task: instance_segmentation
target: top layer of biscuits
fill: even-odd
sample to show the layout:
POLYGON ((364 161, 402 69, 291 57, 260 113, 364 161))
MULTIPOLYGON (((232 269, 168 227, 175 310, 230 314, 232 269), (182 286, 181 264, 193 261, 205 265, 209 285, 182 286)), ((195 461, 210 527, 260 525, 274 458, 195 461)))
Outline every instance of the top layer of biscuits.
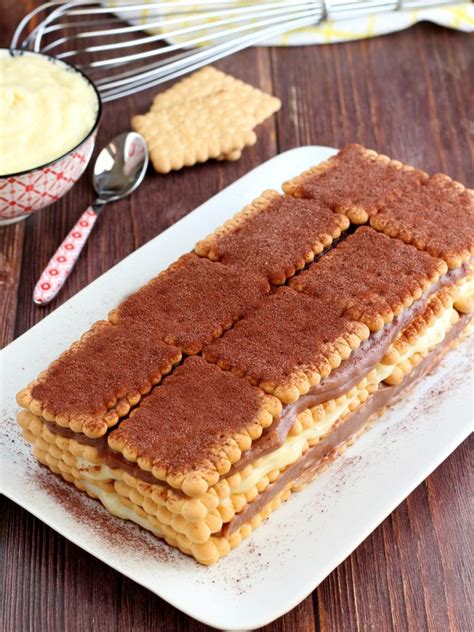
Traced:
POLYGON ((243 271, 202 258, 191 252, 183 256, 166 270, 125 300, 108 315, 112 323, 140 323, 146 320, 166 343, 179 347, 183 352, 189 355, 199 353, 203 346, 219 336, 250 309, 255 306, 262 297, 270 291, 270 285, 266 279, 250 270, 243 271))
POLYGON ((171 485, 196 495, 223 474, 279 412, 280 403, 292 402, 341 364, 373 332, 378 331, 423 295, 427 295, 449 268, 459 267, 474 254, 473 194, 445 176, 432 177, 358 146, 349 146, 335 157, 283 185, 287 195, 268 191, 196 247, 196 253, 187 254, 120 304, 105 321, 99 322, 18 396, 19 403, 37 415, 94 438, 109 433, 109 445, 171 485), (186 354, 202 356, 175 368, 186 354), (291 287, 275 288, 288 282, 291 287), (367 222, 371 227, 356 227, 367 222))
POLYGON ((474 220, 474 193, 442 173, 430 177, 424 172, 357 145, 349 145, 336 156, 283 184, 284 192, 298 197, 313 199, 331 207, 335 211, 347 214, 355 224, 370 223, 375 229, 402 240, 445 260, 450 268, 456 268, 469 259, 474 249, 474 237, 472 228, 474 220))
POLYGON ((349 221, 346 217, 333 213, 330 208, 312 200, 298 200, 290 196, 283 196, 275 191, 267 191, 203 241, 197 243, 194 250, 200 255, 245 270, 252 270, 264 274, 275 285, 280 285, 329 247, 349 226, 349 221))
POLYGON ((372 331, 377 331, 420 297, 439 277, 447 272, 447 264, 396 239, 392 239, 368 227, 361 227, 319 261, 290 281, 290 286, 311 296, 322 299, 346 316, 365 323, 372 331))

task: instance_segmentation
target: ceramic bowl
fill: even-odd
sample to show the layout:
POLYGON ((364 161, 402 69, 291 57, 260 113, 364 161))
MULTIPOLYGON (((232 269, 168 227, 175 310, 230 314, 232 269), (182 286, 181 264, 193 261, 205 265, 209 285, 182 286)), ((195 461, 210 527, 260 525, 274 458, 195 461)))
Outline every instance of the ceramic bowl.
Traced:
POLYGON ((33 55, 39 55, 75 71, 82 75, 93 88, 97 96, 98 104, 96 119, 92 128, 85 137, 74 147, 67 152, 51 162, 23 171, 0 176, 0 226, 16 222, 25 219, 31 214, 54 203, 67 193, 83 173, 87 166, 92 154, 101 114, 101 103, 100 96, 93 82, 83 73, 72 65, 44 54, 30 51, 20 51, 8 49, 0 49, 0 55, 10 54, 33 55))

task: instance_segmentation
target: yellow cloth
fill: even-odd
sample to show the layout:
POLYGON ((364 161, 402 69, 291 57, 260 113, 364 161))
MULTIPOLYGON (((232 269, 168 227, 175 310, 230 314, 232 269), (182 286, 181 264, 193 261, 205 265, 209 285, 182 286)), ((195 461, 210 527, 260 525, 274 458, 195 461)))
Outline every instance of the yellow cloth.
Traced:
POLYGON ((398 11, 356 19, 337 21, 328 21, 317 26, 302 29, 279 36, 272 44, 285 45, 319 44, 340 42, 367 38, 373 36, 386 34, 405 29, 421 21, 430 21, 443 26, 471 33, 474 29, 474 5, 468 2, 451 7, 446 7, 421 9, 414 11, 398 11))
MULTIPOLYGON (((443 26, 471 33, 474 29, 474 5, 469 2, 452 6, 404 11, 391 12, 348 20, 327 21, 318 25, 298 29, 276 37, 259 45, 279 45, 283 46, 320 44, 340 42, 361 39, 402 30, 420 21, 430 21, 443 26)), ((142 24, 145 31, 150 20, 149 10, 143 9, 132 15, 128 13, 121 15, 129 21, 142 24)), ((173 43, 182 43, 192 37, 206 35, 205 28, 196 33, 179 38, 167 38, 173 43)), ((191 25, 184 15, 181 23, 160 30, 164 35, 171 30, 191 25)), ((119 2, 112 0, 106 0, 109 6, 116 6, 115 12, 120 16, 119 2)), ((147 29, 151 32, 156 33, 157 29, 147 29)), ((167 0, 171 7, 174 0, 167 0)), ((145 0, 146 3, 153 0, 145 0)))

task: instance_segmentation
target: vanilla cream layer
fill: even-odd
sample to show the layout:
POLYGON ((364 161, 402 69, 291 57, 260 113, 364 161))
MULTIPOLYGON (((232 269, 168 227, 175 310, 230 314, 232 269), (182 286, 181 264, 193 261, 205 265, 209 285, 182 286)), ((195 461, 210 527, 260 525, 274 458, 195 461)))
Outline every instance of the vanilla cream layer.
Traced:
MULTIPOLYGON (((424 335, 420 336, 414 344, 410 346, 406 353, 400 356, 397 365, 402 363, 409 359, 417 353, 426 353, 442 342, 447 332, 451 326, 458 318, 457 311, 453 308, 449 308, 444 311, 442 315, 436 319, 434 323, 427 330, 424 335)), ((391 371, 395 368, 394 364, 391 371)))
POLYGON ((148 521, 137 513, 137 512, 123 504, 118 494, 114 492, 108 492, 100 487, 88 481, 83 481, 84 485, 89 492, 97 497, 102 503, 109 513, 119 518, 132 521, 144 528, 150 531, 159 537, 163 537, 162 532, 152 527, 148 521))
POLYGON ((116 470, 113 469, 106 465, 95 465, 89 461, 81 457, 76 457, 76 467, 82 476, 89 480, 96 481, 100 481, 117 480, 116 470))
POLYGON ((97 117, 98 107, 98 98, 92 86, 81 74, 58 62, 50 61, 44 57, 28 54, 12 56, 7 53, 0 55, 0 176, 20 172, 46 164, 60 157, 79 144, 93 128, 97 117))
POLYGON ((276 450, 262 457, 257 461, 258 465, 250 465, 251 473, 246 475, 245 469, 241 474, 235 475, 241 477, 241 483, 237 485, 231 485, 231 494, 243 494, 253 489, 266 475, 275 470, 281 470, 294 463, 300 459, 307 446, 315 443, 322 437, 328 434, 336 422, 350 412, 352 406, 358 403, 357 393, 353 398, 348 398, 342 403, 335 406, 333 411, 327 413, 323 420, 304 430, 296 436, 288 436, 282 446, 276 450))
POLYGON ((472 271, 467 278, 455 285, 455 294, 454 307, 463 313, 469 313, 474 311, 474 274, 472 271))

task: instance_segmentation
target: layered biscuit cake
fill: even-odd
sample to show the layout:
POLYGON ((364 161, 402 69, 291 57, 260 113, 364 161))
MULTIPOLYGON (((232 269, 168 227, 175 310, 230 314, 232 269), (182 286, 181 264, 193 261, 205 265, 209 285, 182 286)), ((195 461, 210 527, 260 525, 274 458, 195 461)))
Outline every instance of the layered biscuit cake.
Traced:
POLYGON ((350 145, 332 158, 283 184, 284 193, 267 191, 159 275, 123 301, 102 321, 98 322, 18 395, 18 421, 39 462, 100 502, 111 514, 137 523, 204 564, 212 564, 236 546, 294 491, 299 490, 349 445, 390 405, 432 370, 447 351, 467 333, 474 309, 474 193, 444 175, 430 175, 356 145, 350 145))

